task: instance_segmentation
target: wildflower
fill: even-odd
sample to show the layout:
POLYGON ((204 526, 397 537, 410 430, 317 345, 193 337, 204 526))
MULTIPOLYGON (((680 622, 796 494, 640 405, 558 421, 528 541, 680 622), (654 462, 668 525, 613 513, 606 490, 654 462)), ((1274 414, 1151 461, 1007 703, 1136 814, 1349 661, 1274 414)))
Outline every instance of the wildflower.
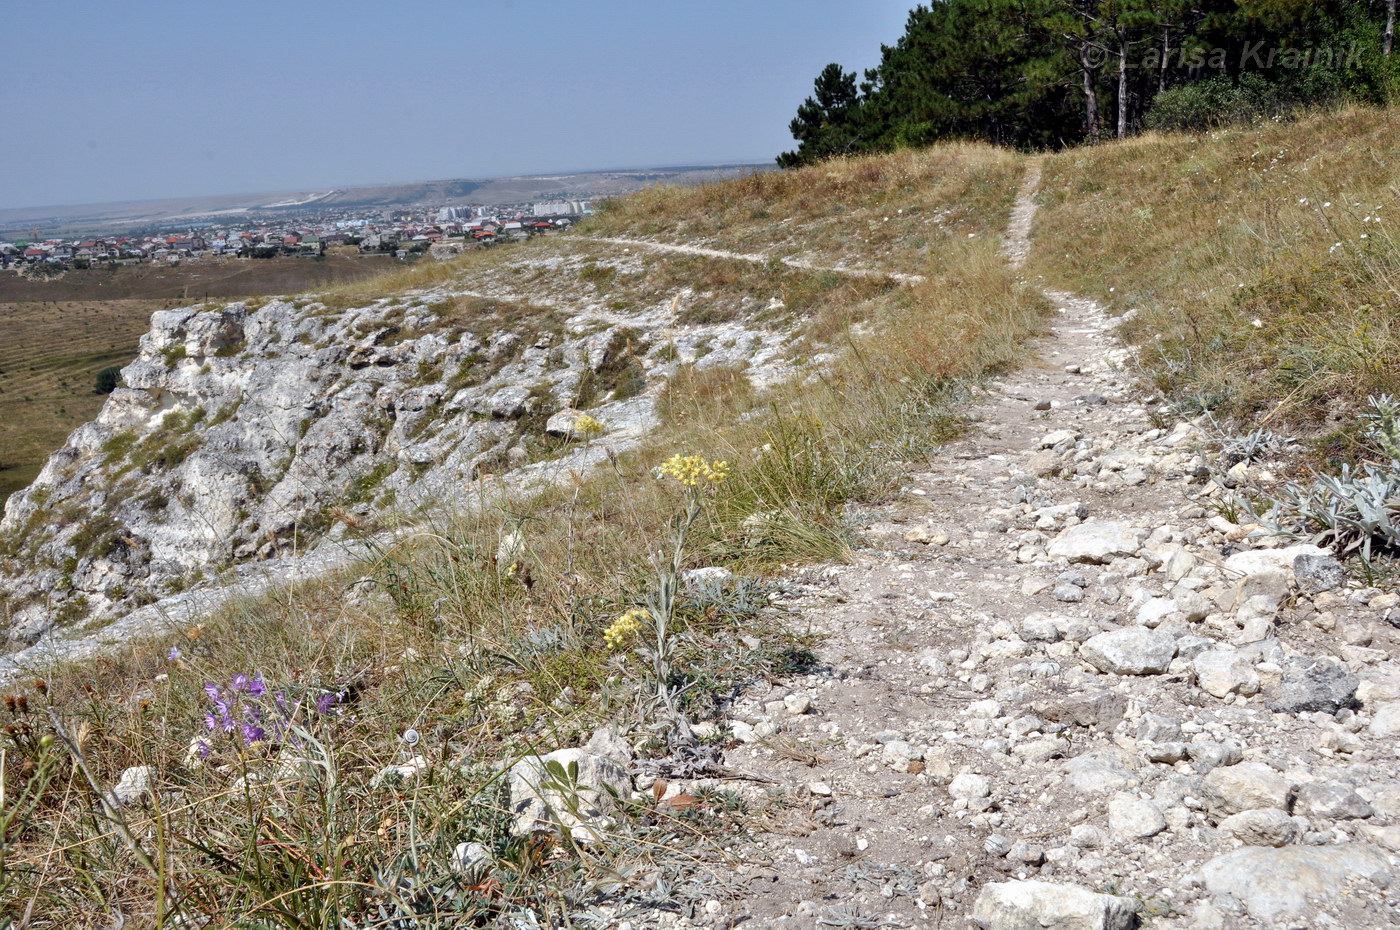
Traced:
POLYGON ((266 731, 260 726, 251 722, 246 722, 241 725, 240 729, 243 741, 246 746, 265 741, 267 737, 266 731))
POLYGON ((261 676, 262 675, 258 675, 249 682, 247 689, 250 695, 256 697, 263 695, 266 691, 266 686, 261 676))
POLYGON ((182 652, 178 646, 172 646, 167 655, 167 659, 171 661, 179 660, 182 656, 182 652))
POLYGON ((622 613, 604 632, 604 640, 609 649, 618 649, 628 644, 643 628, 648 616, 644 610, 634 608, 622 613))
POLYGON ((317 697, 314 705, 318 714, 324 715, 330 712, 333 707, 339 700, 339 695, 330 692, 326 692, 317 697))
POLYGON ((728 462, 719 460, 711 462, 698 455, 685 456, 675 454, 659 467, 660 477, 670 477, 687 487, 697 487, 704 484, 717 485, 722 484, 730 474, 728 462))
POLYGON ((584 413, 575 418, 572 428, 575 433, 582 436, 586 436, 599 434, 604 431, 604 427, 603 423, 591 415, 584 413))
POLYGON ((250 680, 248 676, 241 673, 233 675, 230 684, 230 691, 237 692, 247 690, 250 680))

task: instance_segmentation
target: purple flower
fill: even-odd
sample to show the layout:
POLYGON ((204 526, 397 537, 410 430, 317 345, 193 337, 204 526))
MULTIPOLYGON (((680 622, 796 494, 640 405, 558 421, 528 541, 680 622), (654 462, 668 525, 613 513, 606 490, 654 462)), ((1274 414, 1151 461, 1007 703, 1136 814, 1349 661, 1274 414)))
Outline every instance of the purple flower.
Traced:
POLYGON ((249 686, 250 680, 247 675, 240 673, 234 675, 230 683, 230 691, 237 692, 247 690, 249 686))
POLYGON ((261 676, 262 675, 258 675, 251 680, 247 687, 248 693, 252 696, 257 697, 266 693, 266 686, 261 676))
POLYGON ((252 723, 245 722, 241 726, 241 732, 244 744, 248 745, 266 740, 266 733, 263 728, 252 723))
POLYGON ((207 729, 212 732, 216 729, 217 723, 215 716, 211 713, 206 713, 205 718, 205 724, 207 729))
POLYGON ((339 696, 334 693, 327 692, 318 696, 315 702, 315 708, 318 713, 323 715, 329 713, 333 706, 338 702, 339 696))
POLYGON ((212 682, 207 682, 204 687, 204 691, 209 698, 216 703, 220 701, 221 697, 220 689, 212 682))
POLYGON ((196 743, 196 749, 199 755, 203 759, 207 759, 211 751, 209 744, 201 740, 196 743))
POLYGON ((174 661, 180 659, 182 656, 182 652, 178 646, 172 646, 167 655, 167 660, 174 661))

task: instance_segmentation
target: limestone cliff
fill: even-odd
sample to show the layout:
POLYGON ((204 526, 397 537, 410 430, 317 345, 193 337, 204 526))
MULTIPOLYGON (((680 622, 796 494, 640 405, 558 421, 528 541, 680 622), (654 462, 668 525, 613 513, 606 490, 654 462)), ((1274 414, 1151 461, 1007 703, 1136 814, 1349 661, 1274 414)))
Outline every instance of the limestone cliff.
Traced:
POLYGON ((685 324, 676 315, 691 293, 652 293, 652 303, 624 315, 595 298, 576 258, 554 256, 521 263, 537 281, 527 298, 502 270, 420 291, 369 300, 326 298, 195 306, 155 313, 135 359, 96 419, 73 432, 30 488, 9 498, 0 527, 0 613, 11 643, 31 643, 47 630, 82 620, 104 620, 207 579, 230 565, 300 552, 325 535, 389 510, 404 512, 459 499, 483 479, 562 452, 571 443, 570 410, 585 407, 604 427, 598 443, 632 443, 652 425, 655 394, 676 365, 698 359, 698 365, 774 364, 782 333, 737 322, 685 324))

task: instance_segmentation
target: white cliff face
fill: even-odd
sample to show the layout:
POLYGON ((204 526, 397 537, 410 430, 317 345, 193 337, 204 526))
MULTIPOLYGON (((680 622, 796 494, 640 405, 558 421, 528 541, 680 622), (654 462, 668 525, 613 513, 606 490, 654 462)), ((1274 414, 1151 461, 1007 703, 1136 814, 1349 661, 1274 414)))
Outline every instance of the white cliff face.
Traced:
POLYGON ((654 424, 653 397, 675 365, 704 355, 699 365, 747 363, 757 384, 773 380, 785 369, 778 355, 786 334, 732 323, 684 326, 674 320, 681 296, 666 295, 655 307, 626 316, 578 302, 568 309, 533 305, 445 288, 341 311, 317 302, 274 300, 258 307, 242 303, 161 311, 96 420, 75 430, 29 489, 10 497, 0 524, 0 630, 14 644, 33 642, 47 630, 82 620, 109 619, 241 562, 274 558, 307 548, 344 515, 454 503, 484 475, 501 475, 570 440, 546 437, 547 418, 564 408, 583 407, 606 425, 601 442, 634 440, 654 424))

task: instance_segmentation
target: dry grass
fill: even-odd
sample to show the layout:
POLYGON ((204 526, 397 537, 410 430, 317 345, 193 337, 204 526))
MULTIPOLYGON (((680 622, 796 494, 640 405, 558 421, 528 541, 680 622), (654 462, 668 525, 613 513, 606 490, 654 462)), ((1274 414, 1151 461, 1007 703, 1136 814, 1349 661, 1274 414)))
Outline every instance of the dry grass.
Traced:
POLYGON ((609 203, 581 231, 588 236, 653 236, 669 241, 700 241, 711 247, 783 257, 800 254, 817 260, 916 273, 944 263, 943 250, 951 239, 1000 235, 1024 167, 1012 152, 965 142, 867 157, 839 159, 789 172, 762 173, 697 188, 657 187, 609 203))
POLYGON ((61 445, 71 430, 94 417, 106 397, 94 393, 95 376, 100 369, 127 364, 135 356, 139 337, 148 329, 151 311, 175 305, 173 301, 126 301, 0 304, 0 328, 5 334, 0 343, 0 507, 7 495, 27 485, 35 476, 46 457, 61 445))
POLYGON ((572 258, 582 262, 575 291, 616 312, 648 310, 684 295, 676 305, 678 323, 700 325, 742 320, 771 326, 843 314, 841 308, 854 307, 900 288, 892 278, 854 277, 830 271, 815 271, 791 267, 777 261, 757 262, 739 259, 639 251, 624 255, 618 247, 569 236, 558 241, 572 258))
POLYGON ((504 243, 488 248, 471 249, 445 260, 426 258, 407 264, 391 262, 378 273, 373 276, 343 283, 318 292, 317 296, 333 308, 363 306, 381 297, 412 293, 463 279, 468 276, 494 270, 551 252, 556 238, 544 237, 517 243, 504 243))
POLYGON ((1386 222, 1395 213, 1400 173, 1396 110, 1353 109, 1288 123, 1226 130, 1202 137, 1154 135, 1053 156, 1047 161, 1035 234, 1034 268, 1056 284, 1095 295, 1119 311, 1138 307, 1144 312, 1127 332, 1151 348, 1144 354, 1159 385, 1185 401, 1249 421, 1287 422, 1322 436, 1349 423, 1368 393, 1400 390, 1400 273, 1400 252, 1386 222))
POLYGON ((10 273, 0 274, 0 302, 61 301, 104 301, 134 299, 171 300, 184 304, 209 298, 234 299, 247 296, 295 293, 377 275, 398 264, 391 256, 329 255, 325 260, 291 257, 264 259, 208 258, 171 265, 157 262, 121 266, 109 265, 87 270, 69 270, 56 279, 29 279, 10 273))

